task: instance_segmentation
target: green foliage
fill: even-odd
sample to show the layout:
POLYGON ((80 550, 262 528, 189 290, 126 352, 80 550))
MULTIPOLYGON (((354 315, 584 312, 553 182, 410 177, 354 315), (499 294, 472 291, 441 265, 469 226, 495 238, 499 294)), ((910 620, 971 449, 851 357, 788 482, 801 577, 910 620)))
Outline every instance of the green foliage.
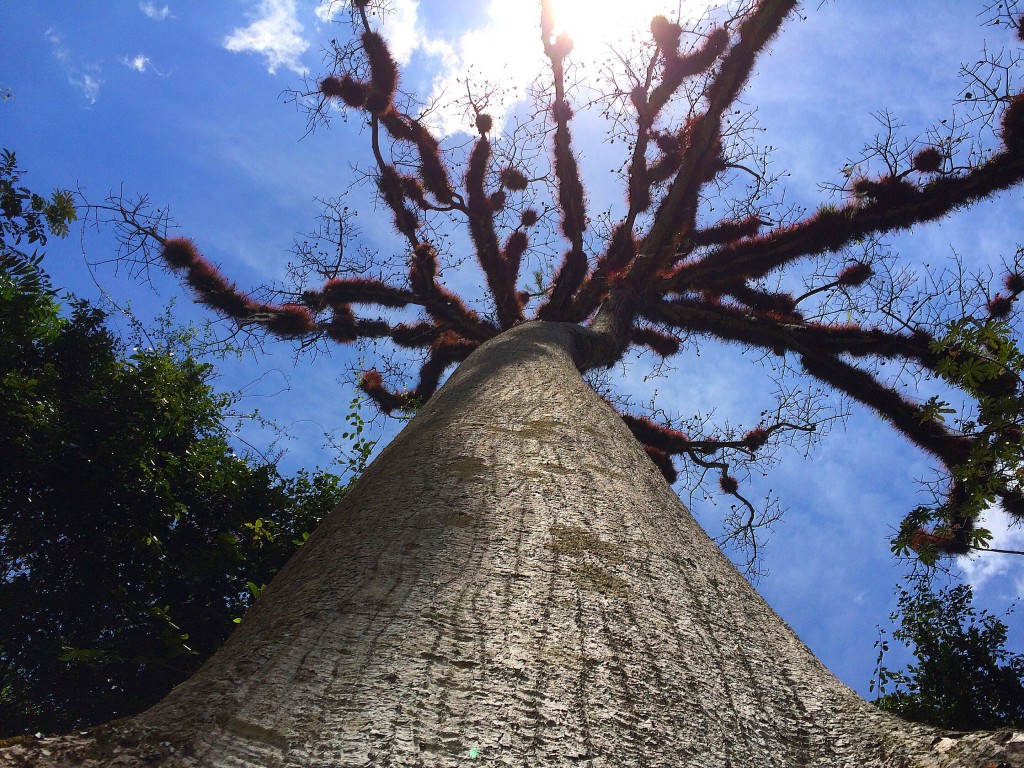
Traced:
MULTIPOLYGON (((959 491, 953 504, 917 507, 904 521, 892 547, 895 554, 906 555, 914 548, 926 565, 933 565, 942 551, 927 542, 914 545, 914 533, 931 525, 937 538, 952 537, 959 519, 976 519, 983 510, 1002 497, 1003 503, 1012 514, 1021 515, 1024 511, 1011 507, 1013 502, 1020 499, 1024 480, 1024 400, 1019 393, 1024 371, 1024 355, 1015 342, 1013 328, 1003 320, 966 318, 952 324, 945 336, 932 342, 930 351, 940 357, 935 370, 942 378, 976 398, 978 405, 976 412, 960 417, 954 416, 958 412, 947 402, 935 396, 925 403, 921 416, 922 423, 933 419, 941 423, 953 416, 956 429, 974 438, 968 460, 952 469, 952 481, 959 491)), ((967 544, 972 547, 985 548, 992 536, 985 528, 972 528, 967 544)))
POLYGON ((69 225, 77 219, 72 192, 56 189, 48 199, 19 184, 23 171, 18 169, 14 152, 4 149, 0 153, 0 281, 15 281, 31 291, 39 291, 46 288, 39 269, 42 256, 36 249, 30 253, 22 249, 23 245, 45 246, 48 233, 62 238, 69 234, 69 225))
POLYGON ((899 589, 899 608, 890 618, 901 623, 891 636, 911 650, 917 662, 901 670, 892 670, 884 666, 884 656, 889 650, 889 642, 883 637, 874 645, 879 650, 875 679, 870 690, 878 689, 877 706, 907 719, 949 729, 969 730, 1024 726, 1024 654, 1012 654, 1006 650, 1007 626, 998 618, 984 611, 979 614, 972 605, 973 592, 970 586, 962 584, 934 593, 928 575, 918 574, 908 578, 908 585, 899 589))
MULTIPOLYGON (((72 302, 67 318, 54 298, 6 280, 0 287, 0 670, 0 736, 30 731, 62 731, 143 710, 188 676, 221 644, 250 603, 344 493, 347 486, 340 476, 320 471, 282 478, 272 462, 256 462, 234 455, 224 418, 235 398, 212 389, 213 368, 189 355, 189 334, 165 334, 157 348, 128 350, 107 331, 104 313, 82 301, 72 302)), ((347 468, 347 478, 361 470, 373 444, 362 436, 362 420, 356 412, 348 420, 356 425, 358 461, 347 468)))

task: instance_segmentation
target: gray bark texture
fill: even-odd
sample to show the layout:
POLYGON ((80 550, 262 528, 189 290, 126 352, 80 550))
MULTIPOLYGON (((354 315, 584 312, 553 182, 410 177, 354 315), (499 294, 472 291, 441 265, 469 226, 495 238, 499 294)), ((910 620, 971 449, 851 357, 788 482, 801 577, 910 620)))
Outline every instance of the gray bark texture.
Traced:
POLYGON ((191 679, 142 716, 73 736, 23 739, 0 752, 1 766, 175 766, 345 768, 352 766, 545 766, 713 768, 1021 766, 1024 762, 1024 733, 945 734, 880 713, 833 677, 725 558, 686 510, 616 414, 582 381, 575 364, 587 332, 573 325, 529 323, 499 336, 476 351, 381 455, 252 608, 228 643, 191 679))

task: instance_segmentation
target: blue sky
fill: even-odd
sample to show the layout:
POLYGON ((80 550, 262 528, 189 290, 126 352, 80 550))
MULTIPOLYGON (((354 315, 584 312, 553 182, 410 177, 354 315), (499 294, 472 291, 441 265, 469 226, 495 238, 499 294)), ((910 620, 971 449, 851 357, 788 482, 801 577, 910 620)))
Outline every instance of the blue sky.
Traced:
MULTIPOLYGON (((0 4, 0 86, 12 95, 0 108, 0 145, 15 150, 31 189, 79 188, 94 202, 119 189, 168 207, 184 233, 243 288, 281 279, 294 238, 313 229, 323 200, 348 190, 367 247, 385 252, 398 248, 385 215, 356 180, 352 165, 366 162, 366 142, 352 120, 307 135, 305 114, 284 93, 322 70, 324 44, 344 32, 331 22, 330 5, 313 0, 262 0, 77 3, 40 0, 0 4)), ((773 168, 789 173, 782 181, 787 203, 812 208, 828 200, 818 184, 842 182, 841 170, 881 128, 874 115, 887 108, 905 125, 900 133, 912 141, 950 114, 963 88, 958 66, 976 60, 986 39, 994 50, 1015 45, 1012 35, 979 25, 980 2, 893 3, 864 0, 857 3, 809 3, 783 30, 743 97, 764 130, 757 141, 774 147, 773 168)), ((903 569, 889 554, 888 539, 904 513, 921 501, 916 480, 929 477, 931 461, 868 413, 855 408, 845 428, 836 428, 808 458, 796 451, 785 453, 769 478, 753 481, 754 495, 772 488, 788 511, 768 542, 759 590, 830 668, 864 695, 875 662, 872 644, 894 605, 892 591, 903 569)), ((538 52, 529 1, 395 0, 384 30, 406 67, 403 87, 446 100, 465 86, 459 79, 514 79, 506 101, 491 108, 509 120, 524 109, 516 100, 538 52)), ((269 342, 262 354, 226 364, 221 385, 247 391, 244 407, 256 407, 288 428, 286 469, 329 462, 322 433, 340 428, 361 354, 342 349, 296 363, 291 346, 269 342)), ((116 246, 108 230, 91 228, 50 246, 46 263, 56 285, 92 299, 103 292, 145 319, 174 299, 181 319, 206 318, 174 280, 156 272, 149 287, 109 264, 85 265, 110 259, 116 246)), ((886 241, 905 263, 944 260, 958 252, 970 266, 996 265, 1023 241, 1024 195, 1018 188, 951 219, 886 241)), ((617 373, 641 401, 657 390, 662 405, 680 414, 717 409, 722 416, 743 419, 764 376, 756 364, 735 349, 684 360, 670 378, 645 381, 642 364, 617 373)), ((593 212, 618 203, 621 193, 607 172, 617 157, 597 117, 586 114, 575 122, 593 212)), ((994 554, 963 564, 983 604, 1001 613, 1024 589, 1024 559, 994 554)), ((441 109, 434 123, 456 140, 471 123, 456 109, 441 109)), ((1024 549, 1022 529, 1008 529, 996 514, 994 546, 1024 549)), ((720 512, 699 498, 691 505, 704 526, 714 531, 720 512)), ((649 15, 656 2, 612 3, 609 8, 649 15)), ((471 291, 478 278, 471 272, 452 271, 448 280, 471 291)), ((1023 621, 1011 615, 1014 647, 1024 648, 1023 621)), ((245 438, 265 448, 267 435, 249 429, 245 438)), ((605 50, 601 41, 580 49, 582 56, 605 50)))

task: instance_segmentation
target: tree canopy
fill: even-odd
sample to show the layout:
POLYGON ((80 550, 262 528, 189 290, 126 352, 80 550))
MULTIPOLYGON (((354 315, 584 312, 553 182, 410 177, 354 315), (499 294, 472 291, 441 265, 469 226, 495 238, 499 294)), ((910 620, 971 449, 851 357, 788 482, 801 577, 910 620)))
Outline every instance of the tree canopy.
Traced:
MULTIPOLYGON (((792 0, 731 3, 688 27, 661 15, 652 20, 649 36, 597 92, 574 102, 572 39, 555 31, 552 5, 542 1, 539 29, 550 71, 533 104, 544 123, 532 131, 503 133, 470 92, 478 137, 468 146, 448 146, 430 128, 430 108, 402 90, 399 68, 379 28, 388 22, 374 1, 359 0, 350 7, 351 36, 333 40, 333 70, 311 93, 315 122, 343 109, 364 120, 375 166, 368 170, 406 248, 396 261, 386 257, 355 276, 345 275, 343 242, 347 209, 333 209, 340 240, 336 255, 306 251, 296 286, 258 296, 240 289, 186 238, 174 237, 122 207, 135 248, 155 237, 166 265, 180 273, 202 302, 241 325, 305 343, 383 340, 422 355, 414 386, 399 392, 377 368, 365 371, 360 386, 386 412, 414 410, 432 396, 448 371, 485 341, 526 320, 575 323, 580 330, 576 361, 583 372, 608 366, 640 346, 667 360, 707 338, 744 346, 864 405, 940 462, 935 501, 907 515, 894 542, 895 552, 919 551, 927 560, 984 546, 990 534, 974 524, 983 509, 996 502, 1019 520, 1024 510, 1020 481, 1022 409, 1020 355, 1016 345, 1017 299, 1024 290, 1023 252, 1004 263, 1001 277, 940 279, 927 290, 908 284, 896 267, 870 248, 877 237, 941 220, 1024 179, 1024 96, 1004 88, 978 89, 976 119, 952 128, 942 119, 926 137, 900 139, 891 128, 809 216, 782 210, 735 117, 743 108, 738 101, 759 59, 797 4, 792 0), (572 133, 576 111, 601 108, 611 115, 609 132, 629 149, 622 168, 625 206, 604 216, 590 210, 572 133), (441 277, 471 254, 486 284, 489 306, 476 309, 441 277), (943 399, 921 402, 914 396, 919 380, 937 377, 950 384, 969 415, 951 422, 943 399), (523 264, 539 264, 532 286, 523 264)), ((735 497, 731 537, 752 545, 756 527, 773 518, 745 499, 733 466, 757 460, 788 435, 813 433, 822 423, 813 407, 780 398, 778 408, 747 429, 693 435, 648 413, 623 409, 624 420, 671 482, 679 469, 716 478, 720 492, 735 497)), ((1007 45, 1019 44, 1023 34, 1012 4, 989 9, 994 28, 1007 45)), ((988 62, 1012 69, 1016 58, 988 62)))
POLYGON ((1024 654, 1013 654, 1006 649, 1008 626, 1002 619, 984 610, 979 613, 972 604, 973 590, 969 585, 959 584, 935 591, 932 578, 925 574, 915 574, 898 591, 899 610, 889 617, 900 624, 891 637, 911 649, 916 662, 896 671, 882 664, 891 644, 884 637, 878 641, 879 654, 876 681, 879 707, 908 719, 954 730, 993 729, 1024 726, 1024 654))
POLYGON ((213 367, 192 357, 182 337, 154 349, 126 350, 106 328, 104 313, 84 302, 72 301, 70 316, 62 316, 58 302, 38 295, 31 306, 5 292, 0 298, 3 353, 0 430, 4 447, 0 472, 0 733, 65 730, 142 710, 187 677, 222 643, 253 599, 345 492, 341 478, 324 470, 281 478, 274 463, 236 455, 226 423, 233 396, 219 393, 212 386, 213 367))
MULTIPOLYGON (((321 470, 282 478, 274 462, 235 455, 227 413, 238 397, 215 391, 213 365, 195 357, 196 333, 166 325, 139 336, 130 350, 108 329, 104 312, 86 302, 67 298, 63 307, 41 266, 42 254, 18 251, 21 240, 45 245, 47 234, 63 235, 75 212, 61 192, 49 200, 20 187, 13 153, 5 153, 0 178, 4 198, 0 276, 0 671, 0 735, 70 729, 141 711, 191 674, 221 644, 257 594, 342 496, 346 487, 339 476, 321 470)), ((360 435, 352 437, 357 451, 348 469, 357 475, 373 445, 360 435)), ((354 429, 362 432, 358 410, 350 411, 354 429)))

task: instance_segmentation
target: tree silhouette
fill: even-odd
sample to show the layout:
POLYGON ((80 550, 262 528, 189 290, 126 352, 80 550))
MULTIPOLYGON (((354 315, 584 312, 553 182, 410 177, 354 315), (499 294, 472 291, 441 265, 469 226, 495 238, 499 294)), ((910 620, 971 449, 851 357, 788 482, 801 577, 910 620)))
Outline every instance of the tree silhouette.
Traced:
MULTIPOLYGON (((530 167, 496 151, 494 120, 472 100, 478 134, 461 163, 430 128, 428 119, 405 108, 398 65, 372 21, 372 2, 352 2, 353 42, 336 46, 336 72, 318 82, 318 111, 339 107, 361 115, 368 126, 377 190, 407 248, 406 279, 332 275, 322 286, 296 291, 286 301, 260 301, 238 288, 186 238, 162 239, 162 256, 206 304, 236 321, 288 339, 327 338, 342 345, 375 338, 424 354, 414 388, 396 392, 377 369, 364 372, 359 386, 386 412, 415 410, 433 395, 447 372, 487 340, 529 319, 579 325, 576 363, 581 372, 611 365, 638 346, 670 359, 690 337, 716 338, 798 362, 807 375, 869 408, 940 462, 947 472, 936 505, 917 509, 905 520, 893 549, 917 551, 929 558, 984 545, 987 533, 973 527, 984 506, 997 500, 1019 520, 1024 514, 1019 475, 1022 401, 1011 319, 1024 286, 1020 255, 1007 268, 1003 287, 970 322, 989 333, 952 337, 948 326, 964 317, 921 313, 893 299, 899 291, 869 255, 839 260, 858 244, 948 216, 1024 180, 1024 96, 988 89, 986 121, 998 120, 999 148, 961 159, 953 133, 903 152, 882 141, 873 151, 888 167, 882 175, 851 175, 842 202, 793 220, 765 215, 754 192, 717 221, 701 205, 713 189, 728 185, 738 166, 727 145, 738 99, 762 53, 798 4, 792 0, 763 0, 741 4, 726 17, 688 30, 660 15, 653 20, 643 58, 628 64, 631 89, 619 89, 617 124, 629 123, 630 157, 624 171, 626 211, 600 233, 592 221, 573 137, 574 108, 568 76, 573 44, 568 35, 556 35, 551 4, 541 2, 540 30, 551 78, 539 101, 550 149, 550 167, 530 167), (439 279, 440 243, 430 217, 448 216, 463 226, 491 302, 490 313, 477 310, 439 279), (947 379, 983 416, 951 427, 938 400, 921 403, 875 368, 879 362, 893 361, 901 370, 947 379), (550 249, 550 237, 532 234, 556 217, 561 256, 538 291, 528 291, 522 271, 535 247, 550 249), (875 281, 876 322, 843 322, 820 301, 831 295, 855 301, 853 289, 875 281), (550 198, 540 211, 525 201, 532 187, 550 184, 550 198), (957 370, 980 368, 981 379, 950 374, 951 359, 957 370), (418 311, 418 319, 406 320, 401 310, 418 311), (386 307, 385 317, 375 316, 371 307, 386 307)), ((747 432, 722 439, 694 438, 647 415, 623 413, 626 423, 670 482, 676 478, 676 460, 716 474, 722 491, 737 497, 751 514, 737 527, 748 535, 757 518, 720 450, 754 456, 786 431, 815 429, 814 420, 769 419, 747 432)), ((998 20, 1022 34, 1011 3, 998 20)))

